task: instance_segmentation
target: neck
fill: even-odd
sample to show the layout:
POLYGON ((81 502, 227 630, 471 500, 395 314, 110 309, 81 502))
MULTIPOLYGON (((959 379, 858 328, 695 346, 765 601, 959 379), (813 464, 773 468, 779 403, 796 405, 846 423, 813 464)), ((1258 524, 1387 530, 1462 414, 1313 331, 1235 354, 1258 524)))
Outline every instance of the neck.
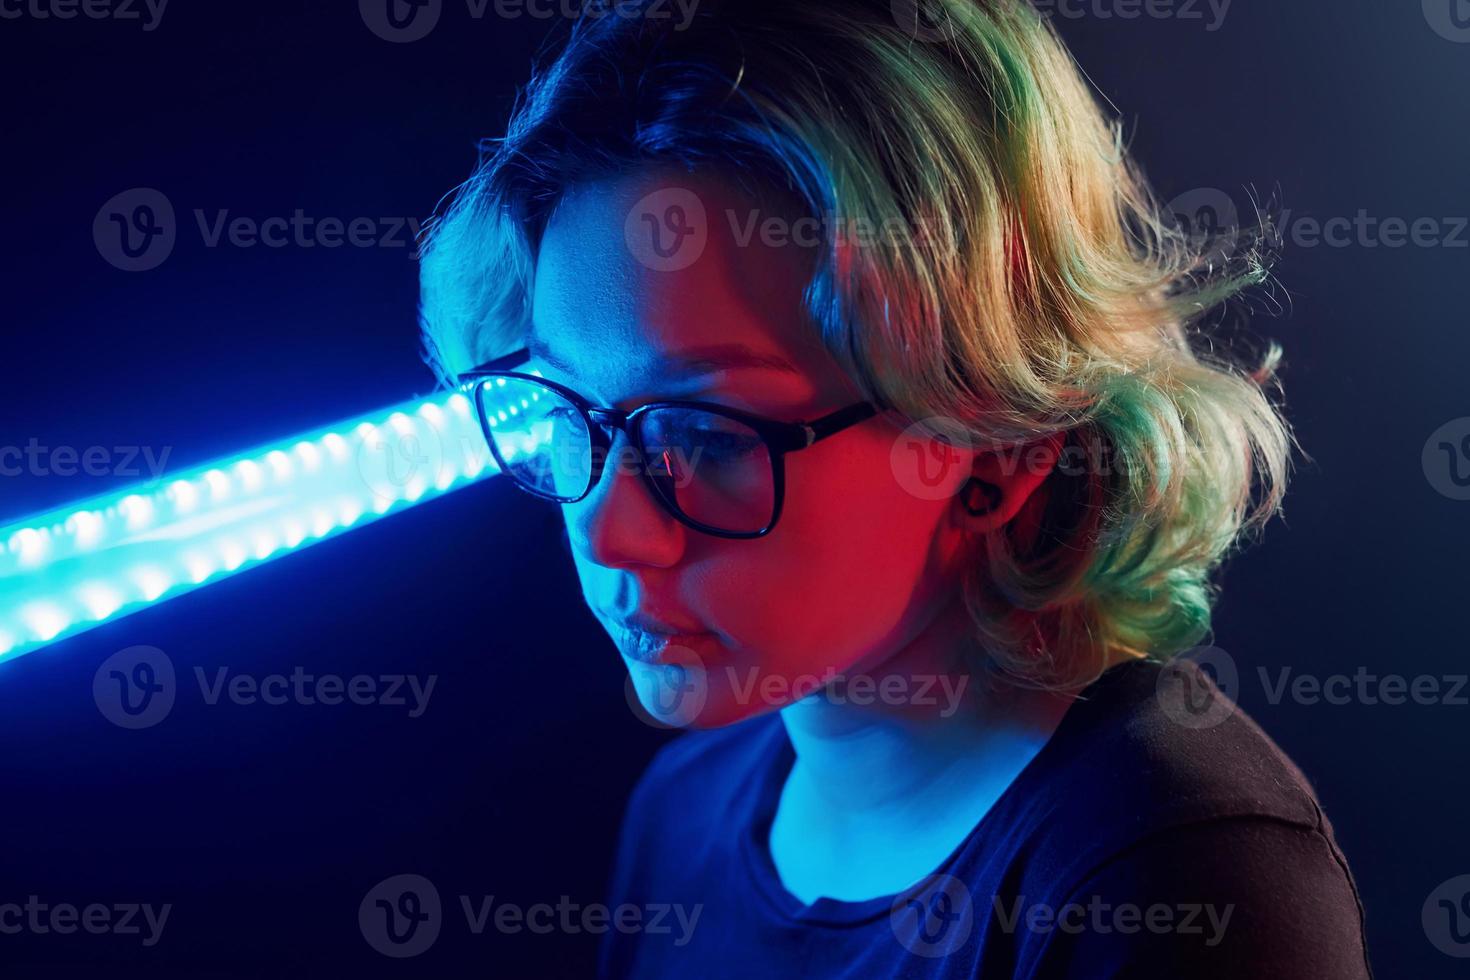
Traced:
POLYGON ((1016 687, 978 666, 982 661, 965 638, 969 622, 958 602, 909 645, 874 668, 782 710, 782 717, 797 757, 788 786, 809 813, 819 814, 830 827, 912 826, 947 820, 972 797, 996 797, 1045 743, 1072 701, 1068 696, 1016 687))

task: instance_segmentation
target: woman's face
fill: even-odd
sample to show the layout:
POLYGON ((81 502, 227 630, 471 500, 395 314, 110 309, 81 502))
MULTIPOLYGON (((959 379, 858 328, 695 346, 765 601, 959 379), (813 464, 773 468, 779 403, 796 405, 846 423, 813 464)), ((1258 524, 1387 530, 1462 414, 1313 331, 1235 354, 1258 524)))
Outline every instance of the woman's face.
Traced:
MULTIPOLYGON (((586 498, 563 509, 585 600, 619 647, 645 709, 664 722, 702 727, 725 724, 789 704, 836 677, 872 676, 952 607, 967 539, 955 493, 969 475, 967 464, 950 466, 939 487, 912 494, 917 455, 907 450, 903 427, 881 414, 787 457, 785 505, 774 529, 761 539, 723 539, 690 529, 665 512, 633 467, 610 465, 627 446, 619 434, 603 477, 586 498), (648 620, 674 635, 661 642, 628 623, 648 620)), ((534 287, 532 348, 546 352, 535 366, 599 406, 630 410, 650 400, 713 401, 780 421, 809 420, 863 399, 806 319, 802 299, 812 266, 812 249, 787 243, 767 220, 780 215, 721 180, 653 171, 575 186, 561 201, 542 238, 534 287)))

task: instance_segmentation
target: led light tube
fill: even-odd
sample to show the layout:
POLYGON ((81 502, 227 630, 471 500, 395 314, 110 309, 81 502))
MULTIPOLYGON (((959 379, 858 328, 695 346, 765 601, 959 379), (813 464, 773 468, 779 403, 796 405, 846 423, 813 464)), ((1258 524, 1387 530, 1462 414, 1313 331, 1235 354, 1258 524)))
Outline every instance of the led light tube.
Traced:
POLYGON ((497 473, 466 392, 445 393, 396 405, 364 417, 317 430, 180 473, 168 479, 85 500, 0 528, 0 662, 29 652, 497 473))

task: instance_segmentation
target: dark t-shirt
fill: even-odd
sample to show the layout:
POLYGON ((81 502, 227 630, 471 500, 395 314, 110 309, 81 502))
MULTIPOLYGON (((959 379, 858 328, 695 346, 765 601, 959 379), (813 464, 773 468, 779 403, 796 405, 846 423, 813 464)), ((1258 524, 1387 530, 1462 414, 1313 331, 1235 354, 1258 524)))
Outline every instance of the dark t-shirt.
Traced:
POLYGON ((953 853, 930 877, 902 894, 855 902, 821 898, 807 905, 784 889, 768 853, 768 832, 794 753, 780 718, 772 713, 717 730, 684 734, 662 749, 632 795, 612 882, 610 905, 637 905, 605 936, 599 969, 602 977, 812 978, 1260 978, 1348 980, 1370 976, 1356 886, 1309 784, 1275 744, 1193 665, 1134 661, 1110 669, 1071 706, 1051 738, 953 853))

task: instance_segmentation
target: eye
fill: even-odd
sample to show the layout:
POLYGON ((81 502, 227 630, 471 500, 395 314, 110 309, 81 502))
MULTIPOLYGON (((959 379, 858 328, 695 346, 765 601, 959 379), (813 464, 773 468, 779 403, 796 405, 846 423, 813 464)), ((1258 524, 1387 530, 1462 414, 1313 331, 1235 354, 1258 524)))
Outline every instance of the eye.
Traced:
POLYGON ((764 442, 757 433, 741 422, 715 415, 700 413, 686 417, 679 442, 691 451, 697 448, 704 456, 714 461, 738 459, 763 452, 764 442))
POLYGON ((721 455, 737 455, 755 451, 762 446, 762 441, 749 430, 701 429, 694 432, 692 441, 709 451, 721 455))

